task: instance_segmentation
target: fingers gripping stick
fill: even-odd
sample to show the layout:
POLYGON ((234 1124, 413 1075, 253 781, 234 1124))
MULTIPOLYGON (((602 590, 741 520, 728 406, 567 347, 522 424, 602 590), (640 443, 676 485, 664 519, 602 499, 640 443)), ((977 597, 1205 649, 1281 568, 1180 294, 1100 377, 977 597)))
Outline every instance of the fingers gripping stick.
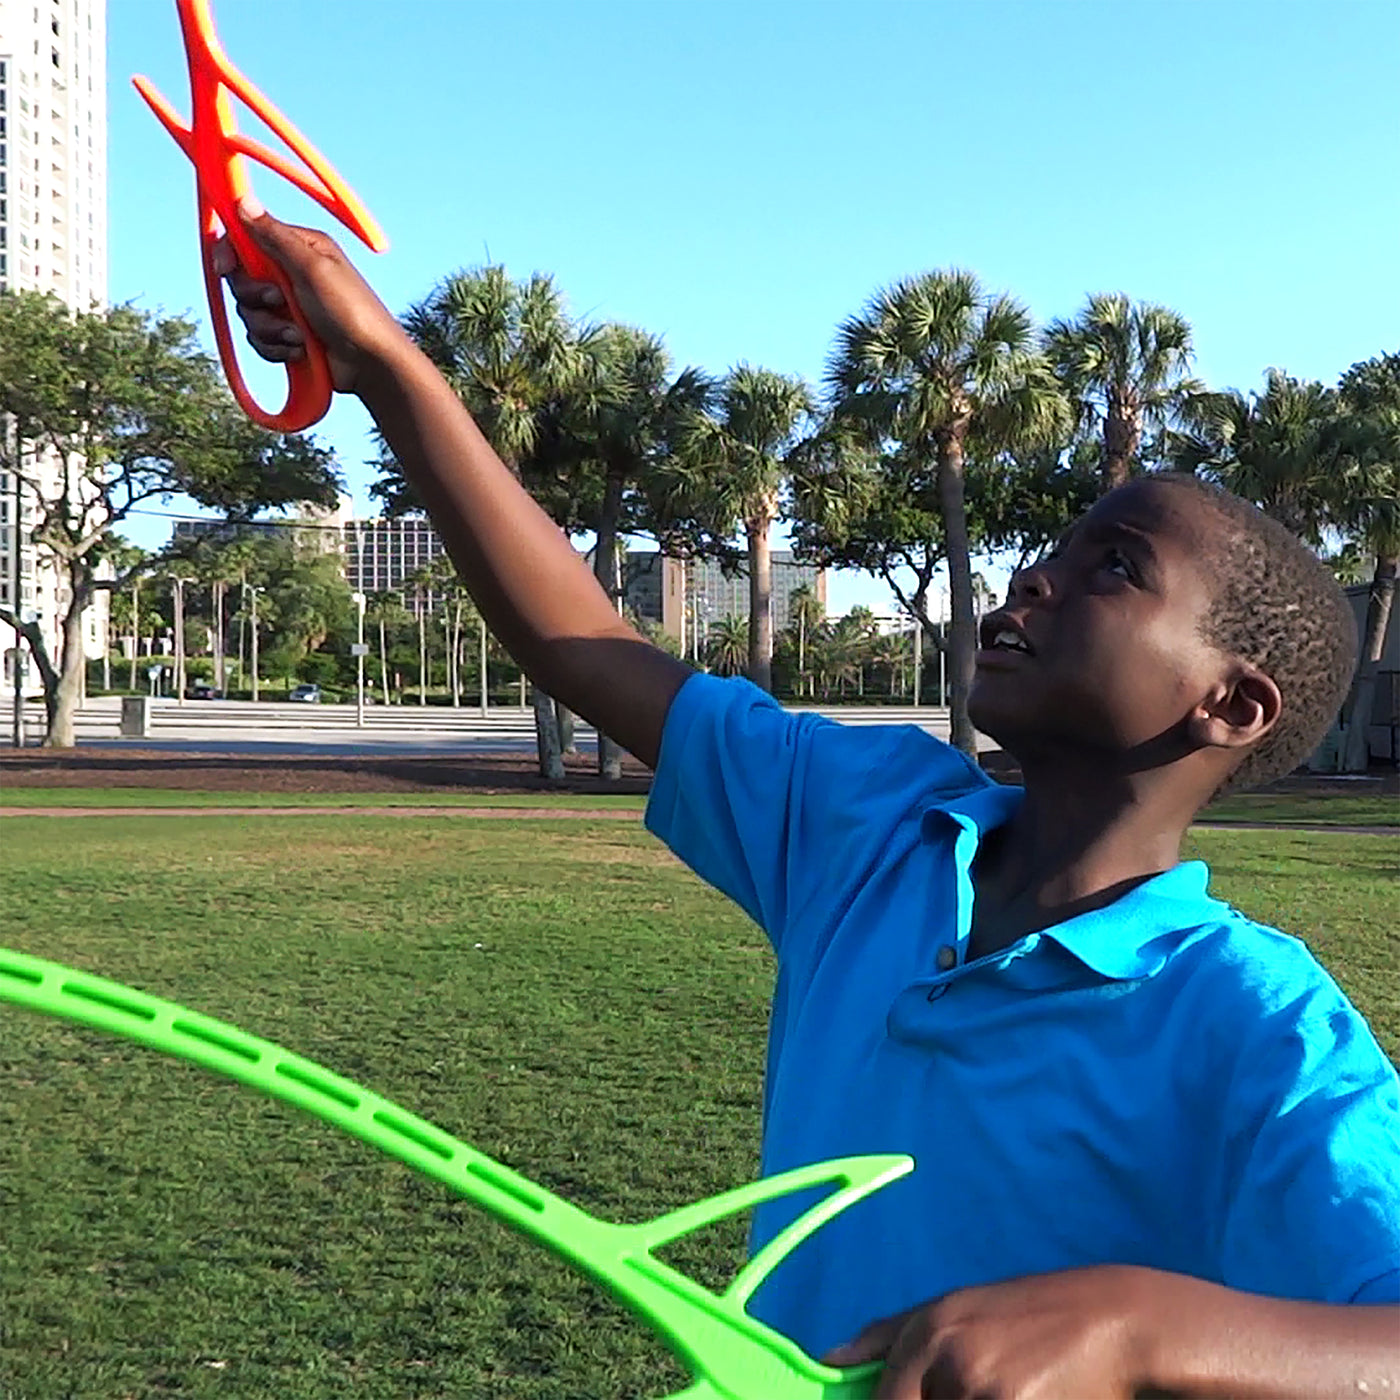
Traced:
POLYGON ((255 160, 290 181, 350 229, 374 251, 384 251, 389 245, 375 221, 329 164, 292 125, 228 60, 215 33, 208 0, 176 0, 190 73, 192 113, 187 127, 147 79, 137 75, 133 84, 196 168, 204 277, 219 351, 235 399, 254 421, 271 430, 296 433, 322 419, 332 398, 332 380, 325 349, 313 334, 293 294, 289 278, 249 235, 236 211, 237 200, 252 190, 243 157, 255 160), (226 231, 244 270, 254 279, 277 283, 304 341, 304 358, 286 364, 289 396, 276 415, 260 408, 247 388, 234 351, 221 280, 212 263, 215 242, 226 231), (237 133, 230 93, 237 96, 267 124, 305 164, 305 171, 260 143, 237 133))
POLYGON ((757 1287, 798 1244, 839 1212, 914 1169, 912 1159, 899 1155, 871 1155, 815 1164, 713 1197, 643 1223, 618 1225, 599 1220, 429 1123, 333 1072, 234 1027, 119 983, 0 947, 0 1000, 111 1032, 214 1070, 320 1117, 460 1193, 505 1223, 543 1245, 606 1288, 653 1329, 694 1377, 694 1384, 671 1400, 864 1400, 873 1395, 879 1362, 843 1371, 815 1361, 790 1340, 749 1316, 745 1306, 757 1287), (720 1296, 655 1257, 653 1250, 755 1204, 828 1183, 841 1185, 776 1237, 745 1266, 720 1296))

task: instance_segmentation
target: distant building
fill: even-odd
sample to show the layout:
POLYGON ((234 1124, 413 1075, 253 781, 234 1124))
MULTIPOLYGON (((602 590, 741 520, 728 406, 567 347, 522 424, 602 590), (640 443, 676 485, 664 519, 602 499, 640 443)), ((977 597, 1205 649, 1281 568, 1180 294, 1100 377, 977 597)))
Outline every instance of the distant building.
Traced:
MULTIPOLYGON (((639 616, 658 624, 665 633, 688 642, 697 637, 703 640, 710 625, 726 618, 747 618, 749 614, 749 580, 745 570, 727 578, 717 562, 708 560, 682 561, 666 557, 657 552, 629 550, 623 564, 624 602, 639 616)), ((796 562, 791 551, 773 550, 772 614, 775 633, 790 625, 792 592, 803 586, 812 588, 825 613, 827 598, 826 572, 818 566, 796 562)))
MULTIPOLYGON (((341 553, 345 578, 351 591, 370 595, 389 592, 410 593, 405 604, 411 607, 414 592, 408 580, 446 554, 442 541, 426 517, 352 519, 350 498, 344 496, 335 511, 304 510, 300 520, 263 521, 232 525, 216 520, 189 520, 176 523, 174 539, 208 536, 235 538, 242 536, 284 537, 291 533, 304 545, 341 553)), ((429 606, 434 606, 435 596, 430 589, 425 595, 429 606)))
MULTIPOLYGON (((105 307, 107 290, 106 124, 106 0, 78 0, 41 8, 27 0, 0 0, 0 290, 48 292, 76 311, 105 307)), ((31 489, 21 489, 14 473, 0 470, 0 604, 40 623, 50 657, 57 662, 61 652, 60 620, 71 602, 66 577, 51 552, 23 537, 39 520, 31 489)), ((26 438, 26 467, 50 502, 62 495, 62 467, 51 448, 26 438)), ((101 656, 106 646, 108 593, 100 590, 84 613, 83 643, 88 658, 101 656)), ((4 660, 0 692, 14 693, 14 638, 8 627, 0 637, 4 660)), ((29 694, 43 690, 37 666, 29 662, 23 684, 29 694)), ((0 418, 0 431, 10 452, 16 450, 14 422, 0 418)))
POLYGON ((177 521, 172 532, 172 541, 210 537, 223 541, 245 538, 295 538, 303 547, 320 549, 323 553, 344 550, 344 536, 350 522, 351 498, 342 496, 337 507, 329 510, 305 504, 296 518, 248 522, 233 524, 217 519, 194 519, 177 521))
POLYGON ((344 527, 345 573, 350 589, 368 594, 404 590, 409 579, 444 555, 445 550, 440 538, 426 517, 403 517, 347 521, 344 527))

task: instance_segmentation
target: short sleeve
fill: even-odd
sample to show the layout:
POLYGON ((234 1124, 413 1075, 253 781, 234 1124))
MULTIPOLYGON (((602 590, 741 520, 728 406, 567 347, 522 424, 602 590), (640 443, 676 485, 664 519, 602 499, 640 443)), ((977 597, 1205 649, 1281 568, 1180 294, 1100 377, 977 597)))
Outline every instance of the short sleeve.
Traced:
POLYGON ((785 932, 813 899, 838 900, 840 880, 855 880, 889 831, 921 801, 939 790, 963 791, 992 782, 959 752, 915 726, 845 726, 808 712, 790 713, 748 680, 697 673, 686 680, 668 713, 646 814, 646 826, 701 878, 734 900, 767 934, 781 957, 785 932))
POLYGON ((1242 1290, 1325 1303, 1400 1302, 1400 1079, 1359 1013, 1337 990, 1331 1008, 1315 1007, 1281 1031, 1288 1013, 1278 1013, 1275 1035, 1251 1049, 1232 1100, 1235 1117, 1233 1140, 1242 1147, 1223 1237, 1223 1283, 1242 1290))

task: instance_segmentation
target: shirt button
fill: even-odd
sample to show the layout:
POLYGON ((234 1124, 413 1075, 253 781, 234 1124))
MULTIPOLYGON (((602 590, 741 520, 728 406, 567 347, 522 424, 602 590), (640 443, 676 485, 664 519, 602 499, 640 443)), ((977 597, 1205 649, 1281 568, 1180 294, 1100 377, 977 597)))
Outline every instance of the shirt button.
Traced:
POLYGON ((938 950, 936 957, 936 964, 940 971, 949 971, 957 964, 957 956, 956 949, 951 945, 945 945, 938 950))

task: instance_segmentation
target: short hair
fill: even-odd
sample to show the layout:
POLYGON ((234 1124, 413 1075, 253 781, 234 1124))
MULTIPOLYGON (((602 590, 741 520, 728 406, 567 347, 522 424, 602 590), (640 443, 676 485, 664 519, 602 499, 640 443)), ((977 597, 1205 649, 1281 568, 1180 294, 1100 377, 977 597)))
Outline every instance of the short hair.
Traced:
POLYGON ((1338 714, 1353 682, 1359 649, 1357 627, 1350 602, 1331 569, 1288 528, 1245 499, 1204 478, 1181 472, 1152 472, 1151 479, 1193 491, 1207 503, 1223 526, 1205 546, 1202 557, 1212 586, 1212 599, 1201 630, 1209 645, 1254 664, 1271 677, 1280 690, 1283 708, 1275 727, 1245 755, 1210 799, 1261 786, 1291 773, 1318 747, 1338 714))

